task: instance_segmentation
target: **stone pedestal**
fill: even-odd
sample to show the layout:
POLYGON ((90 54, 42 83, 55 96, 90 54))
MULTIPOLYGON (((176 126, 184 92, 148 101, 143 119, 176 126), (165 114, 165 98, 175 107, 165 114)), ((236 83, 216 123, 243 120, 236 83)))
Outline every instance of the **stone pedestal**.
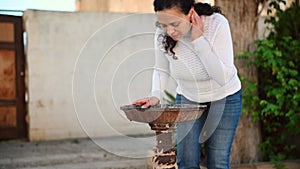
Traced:
POLYGON ((154 151, 155 155, 152 158, 152 165, 153 169, 163 169, 167 168, 172 169, 178 169, 177 165, 176 152, 172 143, 172 132, 175 131, 176 127, 174 124, 155 124, 151 123, 149 124, 151 128, 151 129, 155 131, 156 133, 156 148, 155 146, 154 151))

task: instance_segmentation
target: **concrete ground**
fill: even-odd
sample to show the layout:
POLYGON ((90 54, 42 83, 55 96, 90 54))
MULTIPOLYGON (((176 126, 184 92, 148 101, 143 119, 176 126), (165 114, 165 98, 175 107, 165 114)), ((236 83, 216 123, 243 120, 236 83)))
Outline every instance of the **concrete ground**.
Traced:
POLYGON ((0 169, 147 169, 147 158, 135 158, 141 155, 144 148, 140 148, 136 145, 129 144, 121 138, 115 138, 109 138, 101 139, 101 142, 107 150, 106 151, 90 139, 77 139, 56 141, 36 142, 30 142, 17 140, 11 141, 0 141, 0 169), (129 147, 136 148, 136 151, 132 151, 129 147), (122 144, 124 146, 113 146, 122 144))
MULTIPOLYGON (((146 139, 140 138, 139 139, 131 137, 119 137, 95 139, 75 139, 55 141, 35 142, 31 142, 18 140, 6 141, 0 141, 0 169, 149 169, 147 156, 151 155, 153 145, 151 144, 155 142, 155 137, 146 137, 146 139), (127 138, 132 138, 135 140, 129 139, 127 138), (136 140, 140 143, 135 142, 136 140)), ((232 166, 232 169, 273 169, 273 165, 269 163, 255 163, 257 164, 234 166, 232 166)), ((289 161, 285 163, 287 169, 300 169, 300 160, 295 161, 289 161)))

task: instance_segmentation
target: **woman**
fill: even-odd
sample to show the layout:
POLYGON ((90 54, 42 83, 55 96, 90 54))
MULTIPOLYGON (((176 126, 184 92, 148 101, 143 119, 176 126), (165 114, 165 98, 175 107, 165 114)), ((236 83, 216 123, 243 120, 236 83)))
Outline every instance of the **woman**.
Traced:
POLYGON ((220 14, 220 9, 207 4, 199 3, 195 4, 195 0, 154 0, 154 7, 158 22, 158 27, 155 38, 155 69, 153 74, 152 91, 152 96, 147 98, 141 99, 133 102, 134 105, 138 104, 145 108, 158 104, 162 98, 167 82, 169 76, 173 77, 177 82, 176 97, 176 104, 204 104, 208 105, 208 110, 196 121, 180 123, 177 129, 177 162, 179 169, 194 168, 200 168, 200 161, 201 143, 206 140, 206 151, 207 159, 206 164, 208 169, 223 168, 230 168, 230 153, 231 147, 240 115, 241 109, 241 84, 237 74, 237 70, 234 64, 234 58, 230 28, 227 20, 224 16, 220 14))

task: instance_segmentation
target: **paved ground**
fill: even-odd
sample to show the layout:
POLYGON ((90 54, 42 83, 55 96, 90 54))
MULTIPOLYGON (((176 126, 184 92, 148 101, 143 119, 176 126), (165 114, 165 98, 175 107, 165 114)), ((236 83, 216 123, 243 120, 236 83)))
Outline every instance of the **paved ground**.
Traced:
MULTIPOLYGON (((147 156, 151 155, 153 145, 155 142, 155 138, 147 136, 143 138, 121 137, 94 139, 95 140, 87 139, 76 139, 56 141, 36 142, 30 142, 18 140, 8 141, 0 141, 0 169, 148 169, 148 160, 147 156), (142 158, 136 158, 138 157, 144 157, 142 158)), ((273 169, 273 165, 269 163, 258 163, 249 165, 233 166, 232 169, 273 169)), ((287 169, 300 169, 300 160, 295 161, 289 161, 285 163, 287 169)))
POLYGON ((127 141, 121 138, 105 138, 98 142, 105 147, 104 149, 99 146, 93 141, 89 139, 79 139, 56 141, 39 142, 13 141, 4 141, 0 142, 0 169, 147 169, 147 158, 133 158, 139 156, 141 157, 145 150, 144 148, 139 148, 140 145, 131 144, 127 141), (117 154, 123 156, 121 157, 113 154, 117 154), (134 152, 131 148, 135 148, 134 152))

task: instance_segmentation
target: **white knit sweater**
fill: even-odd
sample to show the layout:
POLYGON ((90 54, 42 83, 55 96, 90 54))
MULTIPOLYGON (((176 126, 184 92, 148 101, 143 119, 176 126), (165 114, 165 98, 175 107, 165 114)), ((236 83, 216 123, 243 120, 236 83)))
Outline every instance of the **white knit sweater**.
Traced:
POLYGON ((238 77, 236 68, 234 65, 234 59, 232 42, 230 29, 228 21, 223 15, 216 13, 210 16, 206 16, 204 20, 204 32, 202 36, 192 41, 190 39, 190 33, 189 33, 179 41, 174 49, 175 55, 178 59, 174 60, 172 56, 166 54, 161 42, 158 38, 159 34, 164 33, 161 29, 157 29, 154 41, 155 43, 155 69, 153 73, 152 88, 152 95, 162 99, 164 91, 166 88, 168 80, 170 76, 177 81, 177 86, 176 92, 183 95, 190 100, 201 103, 219 100, 236 92, 241 89, 241 83, 238 77))

